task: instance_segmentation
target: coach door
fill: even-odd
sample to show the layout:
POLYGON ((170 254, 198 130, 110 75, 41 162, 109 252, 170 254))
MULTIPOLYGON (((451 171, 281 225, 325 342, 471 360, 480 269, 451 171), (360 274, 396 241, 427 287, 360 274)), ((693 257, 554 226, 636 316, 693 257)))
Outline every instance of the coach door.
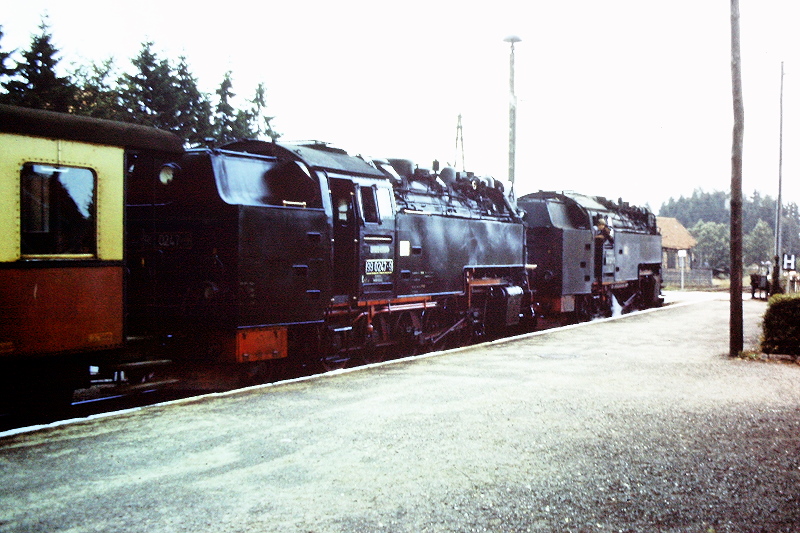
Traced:
POLYGON ((344 303, 356 296, 356 291, 358 271, 358 262, 357 262, 359 227, 356 215, 356 187, 352 181, 345 179, 330 178, 330 185, 333 208, 333 297, 335 303, 344 303))

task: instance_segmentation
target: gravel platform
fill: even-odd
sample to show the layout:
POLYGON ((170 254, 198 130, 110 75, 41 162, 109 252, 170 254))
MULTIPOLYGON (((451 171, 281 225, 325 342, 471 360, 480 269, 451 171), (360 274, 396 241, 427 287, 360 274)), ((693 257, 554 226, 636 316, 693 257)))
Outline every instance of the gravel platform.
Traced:
MULTIPOLYGON (((509 341, 400 362, 160 406, 13 435, 0 436, 0 532, 456 532, 489 531, 755 532, 800 531, 800 365, 728 358, 728 294, 672 294, 677 302, 660 310, 536 334, 509 341)), ((756 348, 765 302, 744 299, 746 347, 756 348)))

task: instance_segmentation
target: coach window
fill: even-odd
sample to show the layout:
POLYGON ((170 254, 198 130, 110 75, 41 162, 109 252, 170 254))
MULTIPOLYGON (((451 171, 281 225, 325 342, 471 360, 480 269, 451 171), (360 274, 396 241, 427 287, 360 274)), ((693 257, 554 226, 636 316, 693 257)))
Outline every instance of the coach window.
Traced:
POLYGON ((96 180, 93 171, 83 168, 27 163, 21 169, 21 251, 24 256, 53 255, 94 255, 96 251, 96 229, 95 222, 96 194, 96 180))

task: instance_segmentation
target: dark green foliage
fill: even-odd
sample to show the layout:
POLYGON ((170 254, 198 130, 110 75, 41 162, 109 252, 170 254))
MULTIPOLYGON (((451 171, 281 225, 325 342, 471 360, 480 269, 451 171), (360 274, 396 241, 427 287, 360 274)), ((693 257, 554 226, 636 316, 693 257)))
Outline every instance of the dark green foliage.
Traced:
MULTIPOLYGON (((3 66, 1 73, 11 79, 1 83, 5 93, 0 95, 0 102, 13 105, 64 112, 70 112, 75 106, 76 88, 68 77, 61 77, 56 74, 56 66, 60 60, 57 56, 58 51, 51 42, 52 37, 47 23, 43 21, 39 27, 40 33, 32 38, 30 49, 22 53, 22 60, 12 69, 3 66)), ((4 57, 0 56, 2 65, 8 58, 8 53, 4 57)))
POLYGON ((730 214, 728 194, 721 191, 717 191, 710 193, 697 189, 690 198, 681 197, 677 200, 671 199, 660 207, 659 216, 675 217, 687 228, 694 226, 699 221, 729 224, 730 214))
POLYGON ((183 138, 187 139, 190 144, 196 145, 202 143, 206 138, 214 136, 211 121, 211 102, 208 96, 199 90, 196 78, 191 74, 185 57, 181 57, 175 75, 175 82, 181 103, 179 111, 181 113, 180 122, 182 126, 180 134, 183 138))
POLYGON ((2 43, 1 43, 3 35, 2 26, 0 26, 0 77, 11 76, 15 74, 15 69, 6 65, 6 61, 10 61, 10 57, 13 52, 3 52, 1 47, 2 43))
POLYGON ((251 102, 253 106, 251 114, 253 115, 252 124, 255 133, 257 137, 265 136, 275 141, 280 138, 281 134, 275 131, 271 124, 274 117, 269 117, 264 114, 266 109, 266 88, 263 83, 259 83, 254 98, 251 102))
POLYGON ((705 267, 714 268, 728 265, 730 258, 730 230, 727 224, 712 222, 699 221, 695 225, 688 229, 697 242, 694 252, 698 266, 705 267))
POLYGON ((785 253, 794 253, 800 255, 800 210, 795 202, 784 206, 782 210, 781 237, 782 241, 782 248, 785 253))
POLYGON ((218 97, 218 103, 215 110, 213 130, 215 139, 220 143, 225 143, 238 139, 250 137, 251 133, 247 125, 247 119, 245 113, 241 111, 237 113, 230 102, 236 96, 232 91, 233 84, 230 70, 224 76, 220 86, 216 93, 218 97))
POLYGON ((768 307, 764 317, 763 326, 763 338, 761 348, 764 353, 800 356, 800 295, 777 294, 770 298, 768 307))
POLYGON ((153 42, 145 42, 137 57, 132 60, 135 71, 130 74, 123 74, 118 81, 121 110, 126 121, 137 123, 179 133, 184 133, 183 97, 179 92, 177 77, 173 68, 168 60, 159 58, 153 50, 153 42))
POLYGON ((112 78, 114 71, 114 64, 113 59, 108 59, 100 64, 94 63, 87 67, 81 67, 73 74, 77 88, 77 114, 104 119, 114 119, 120 116, 120 110, 117 92, 112 78))
MULTIPOLYGON (((233 104, 232 77, 229 71, 215 95, 220 99, 215 107, 210 95, 200 90, 185 58, 181 57, 176 65, 167 59, 158 58, 153 42, 144 42, 138 56, 132 59, 133 71, 118 75, 114 60, 110 58, 100 63, 77 67, 71 77, 60 77, 55 74, 58 51, 52 44, 49 27, 42 21, 40 34, 33 37, 30 50, 20 54, 23 58, 13 66, 15 52, 0 52, 0 103, 66 112, 151 126, 176 133, 191 145, 200 145, 210 138, 218 144, 244 138, 268 137, 275 139, 280 136, 271 126, 272 117, 265 116, 265 88, 259 83, 254 99, 248 101, 245 109, 236 109, 233 104)), ((0 26, 0 40, 3 34, 0 26)))
MULTIPOLYGON (((715 267, 728 264, 730 221, 730 210, 728 193, 720 191, 709 193, 697 189, 690 198, 681 197, 677 200, 671 199, 660 207, 659 215, 677 218, 699 242, 696 249, 699 266, 715 267)), ((759 263, 765 261, 772 261, 774 256, 775 224, 777 201, 769 196, 762 196, 758 191, 754 191, 751 197, 743 199, 743 258, 745 264, 759 263)), ((781 221, 782 250, 786 253, 800 253, 800 210, 794 202, 783 207, 783 215, 781 221)))
POLYGON ((248 101, 252 106, 247 109, 235 110, 230 102, 235 95, 232 91, 233 82, 231 72, 227 72, 216 94, 218 98, 218 103, 214 115, 213 136, 219 144, 240 139, 266 137, 275 140, 281 136, 272 128, 271 123, 274 117, 268 117, 263 114, 266 108, 266 90, 262 82, 257 88, 253 100, 248 101))
POLYGON ((744 264, 752 264, 770 260, 774 255, 774 232, 766 221, 759 219, 753 230, 744 235, 743 242, 743 260, 744 264))

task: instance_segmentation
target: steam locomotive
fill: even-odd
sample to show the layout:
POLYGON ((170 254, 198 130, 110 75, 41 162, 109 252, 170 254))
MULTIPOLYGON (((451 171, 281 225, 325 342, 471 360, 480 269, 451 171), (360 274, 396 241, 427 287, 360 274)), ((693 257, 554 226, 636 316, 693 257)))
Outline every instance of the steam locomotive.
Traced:
POLYGON ((137 336, 167 338, 182 351, 202 360, 220 358, 242 364, 288 358, 290 354, 304 358, 320 356, 325 367, 339 366, 355 356, 377 362, 391 350, 407 353, 438 346, 455 338, 500 334, 503 329, 533 319, 526 267, 523 223, 502 194, 484 194, 487 182, 450 172, 434 173, 421 171, 408 161, 367 160, 320 143, 282 144, 243 140, 218 149, 192 149, 147 182, 128 181, 128 307, 130 332, 137 336))
POLYGON ((0 105, 0 272, 0 392, 27 402, 55 401, 88 384, 90 372, 124 377, 128 386, 148 385, 160 365, 178 362, 185 370, 235 367, 248 377, 268 373, 276 364, 317 362, 329 370, 356 360, 374 362, 392 356, 448 347, 533 329, 538 315, 572 313, 579 319, 609 313, 615 300, 628 307, 657 304, 660 285, 660 240, 650 212, 576 195, 538 192, 513 202, 496 180, 446 168, 422 169, 405 159, 366 159, 319 142, 283 143, 240 141, 220 147, 184 150, 176 136, 147 127, 0 105), (614 236, 599 240, 596 223, 603 216, 614 236))
POLYGON ((541 314, 547 316, 560 315, 579 321, 610 316, 615 312, 624 313, 633 309, 660 306, 663 302, 661 295, 661 238, 655 215, 646 209, 596 196, 592 197, 572 192, 539 192, 520 197, 518 205, 525 213, 528 261, 537 265, 530 279, 541 314))

